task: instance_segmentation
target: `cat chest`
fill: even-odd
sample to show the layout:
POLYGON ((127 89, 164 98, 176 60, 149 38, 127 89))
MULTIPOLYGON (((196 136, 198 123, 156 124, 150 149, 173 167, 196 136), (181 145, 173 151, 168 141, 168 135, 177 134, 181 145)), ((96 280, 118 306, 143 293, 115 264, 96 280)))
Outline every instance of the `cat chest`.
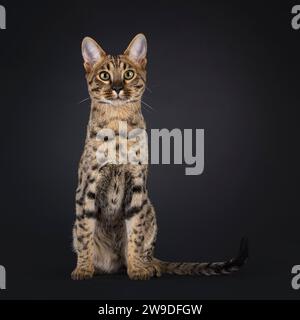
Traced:
POLYGON ((111 178, 106 194, 106 207, 104 211, 104 214, 109 215, 116 215, 120 213, 123 207, 123 203, 125 190, 125 180, 123 174, 121 175, 115 175, 111 178))

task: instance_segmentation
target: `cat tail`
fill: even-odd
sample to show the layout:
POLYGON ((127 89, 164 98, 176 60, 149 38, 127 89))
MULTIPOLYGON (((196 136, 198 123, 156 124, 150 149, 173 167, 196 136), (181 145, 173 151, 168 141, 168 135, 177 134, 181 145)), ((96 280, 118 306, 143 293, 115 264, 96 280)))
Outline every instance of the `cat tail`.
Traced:
POLYGON ((240 244, 240 248, 237 257, 227 261, 222 262, 202 263, 193 263, 167 262, 158 260, 160 265, 161 271, 163 273, 181 275, 204 275, 208 276, 213 275, 217 275, 230 274, 240 269, 244 265, 248 258, 249 253, 248 244, 248 240, 245 238, 243 238, 240 244))

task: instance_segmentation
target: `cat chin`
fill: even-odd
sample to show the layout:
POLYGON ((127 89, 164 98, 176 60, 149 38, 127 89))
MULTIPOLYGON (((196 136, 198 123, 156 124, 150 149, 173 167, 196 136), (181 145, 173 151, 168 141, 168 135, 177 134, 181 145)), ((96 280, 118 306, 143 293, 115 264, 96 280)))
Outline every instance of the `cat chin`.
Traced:
POLYGON ((117 107, 122 106, 122 105, 130 103, 132 101, 129 99, 116 99, 114 100, 110 100, 110 104, 117 107))
POLYGON ((94 101, 97 103, 102 103, 110 105, 114 107, 119 107, 123 106, 127 104, 131 104, 135 102, 137 102, 137 100, 131 99, 109 99, 104 98, 94 101))

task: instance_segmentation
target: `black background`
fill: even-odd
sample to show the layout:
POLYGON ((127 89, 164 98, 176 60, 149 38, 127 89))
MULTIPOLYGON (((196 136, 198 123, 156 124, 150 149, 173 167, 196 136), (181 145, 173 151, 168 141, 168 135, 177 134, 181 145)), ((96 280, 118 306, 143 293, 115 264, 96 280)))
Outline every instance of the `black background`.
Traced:
POLYGON ((258 1, 217 2, 213 1, 158 2, 152 1, 97 1, 66 2, 0 1, 7 9, 7 30, 0 30, 1 198, 0 243, 0 263, 7 268, 7 291, 0 291, 0 298, 115 299, 149 298, 242 299, 300 298, 300 292, 291 288, 291 267, 300 263, 299 248, 299 230, 300 220, 298 200, 298 131, 300 32, 291 28, 291 8, 296 3, 283 0, 266 2, 258 1), (144 100, 156 110, 144 113, 149 128, 205 128, 205 170, 201 176, 185 176, 184 165, 154 165, 150 167, 149 191, 157 212, 159 228, 157 257, 170 260, 201 261, 231 258, 237 251, 240 238, 245 234, 250 240, 250 261, 240 273, 226 277, 188 277, 168 276, 144 282, 131 281, 124 275, 108 275, 81 282, 71 281, 70 274, 75 265, 75 257, 71 248, 71 230, 74 217, 74 192, 76 187, 77 167, 84 142, 90 102, 79 103, 87 94, 80 48, 82 38, 87 35, 93 37, 111 54, 121 53, 135 34, 143 32, 148 40, 148 87, 153 91, 145 93, 144 100))

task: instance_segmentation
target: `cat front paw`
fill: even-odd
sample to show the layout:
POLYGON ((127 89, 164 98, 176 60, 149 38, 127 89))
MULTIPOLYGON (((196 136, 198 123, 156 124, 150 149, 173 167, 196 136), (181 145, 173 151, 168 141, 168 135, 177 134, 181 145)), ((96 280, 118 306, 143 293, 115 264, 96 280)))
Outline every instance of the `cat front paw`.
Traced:
POLYGON ((94 274, 94 269, 93 267, 87 268, 80 267, 76 267, 74 271, 72 272, 71 277, 74 280, 84 280, 92 278, 94 274))
POLYGON ((127 273, 130 279, 133 280, 148 280, 153 277, 155 276, 160 277, 161 275, 161 273, 160 268, 159 268, 154 264, 147 264, 149 265, 137 266, 139 267, 128 268, 127 273))

